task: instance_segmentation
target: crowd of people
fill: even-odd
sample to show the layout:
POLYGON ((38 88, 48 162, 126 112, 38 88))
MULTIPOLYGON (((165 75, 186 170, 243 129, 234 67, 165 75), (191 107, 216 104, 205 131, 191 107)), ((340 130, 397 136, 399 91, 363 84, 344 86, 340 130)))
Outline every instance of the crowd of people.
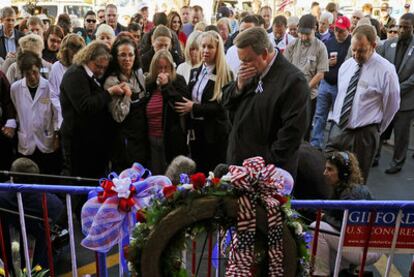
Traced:
POLYGON ((318 2, 313 2, 309 13, 300 17, 275 14, 270 6, 263 6, 257 15, 245 12, 237 18, 231 9, 221 5, 218 11, 216 25, 206 25, 201 6, 183 7, 178 11, 154 13, 152 23, 148 17, 148 5, 142 5, 126 27, 119 23, 117 7, 109 3, 103 10, 86 12, 83 27, 73 27, 67 14, 60 14, 55 25, 47 17, 31 16, 18 22, 15 9, 6 6, 0 10, 0 169, 8 170, 16 158, 29 158, 37 164, 40 173, 100 178, 112 171, 119 172, 138 161, 155 174, 163 174, 171 161, 178 155, 190 156, 196 163, 198 171, 207 173, 219 164, 241 164, 243 160, 255 156, 262 156, 266 161, 289 171, 294 178, 298 169, 299 149, 304 140, 330 157, 338 151, 348 151, 361 167, 361 177, 357 183, 366 183, 371 166, 377 165, 382 145, 394 130, 395 140, 393 160, 386 173, 399 173, 405 161, 409 142, 409 128, 414 115, 414 14, 407 12, 398 19, 391 18, 388 4, 382 4, 380 21, 372 17, 372 5, 366 4, 349 18, 339 13, 336 3, 329 3, 322 12, 318 2), (330 129, 327 139, 324 132, 329 121, 330 129))

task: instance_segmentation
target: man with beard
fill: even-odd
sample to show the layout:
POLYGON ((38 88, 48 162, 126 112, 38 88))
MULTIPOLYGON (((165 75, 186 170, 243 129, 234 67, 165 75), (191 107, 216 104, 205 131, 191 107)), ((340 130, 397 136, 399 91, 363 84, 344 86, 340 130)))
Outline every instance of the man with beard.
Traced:
POLYGON ((356 154, 366 183, 376 150, 379 144, 379 136, 387 127, 400 107, 400 90, 395 66, 375 52, 376 44, 376 33, 374 27, 367 25, 360 25, 353 32, 353 36, 351 40, 351 48, 353 57, 345 61, 340 68, 338 74, 338 92, 332 112, 328 118, 332 123, 326 150, 328 154, 334 151, 351 151, 356 154))
MULTIPOLYGON (((319 82, 324 78, 324 73, 329 71, 329 66, 327 50, 325 44, 315 37, 316 24, 316 20, 314 16, 310 14, 302 16, 299 22, 299 38, 293 43, 289 44, 284 53, 284 55, 287 59, 289 61, 301 70, 304 74, 311 90, 311 118, 312 120, 316 107, 316 99, 318 91, 319 82)), ((305 135, 305 140, 309 140, 311 128, 311 120, 305 135)))

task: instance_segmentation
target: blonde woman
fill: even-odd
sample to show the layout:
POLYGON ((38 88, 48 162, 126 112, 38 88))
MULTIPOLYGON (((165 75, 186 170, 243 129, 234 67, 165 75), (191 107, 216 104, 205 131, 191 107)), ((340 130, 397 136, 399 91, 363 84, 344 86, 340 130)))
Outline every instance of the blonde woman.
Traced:
POLYGON ((112 27, 106 24, 100 24, 96 31, 95 37, 96 35, 96 40, 99 41, 103 42, 107 44, 110 49, 115 39, 116 38, 115 33, 112 27))
POLYGON ((185 62, 180 64, 177 68, 177 73, 181 75, 185 78, 187 84, 188 84, 191 70, 196 67, 199 67, 201 62, 201 57, 199 39, 201 34, 202 33, 197 31, 193 31, 190 35, 187 41, 187 43, 184 52, 185 58, 185 62))
POLYGON ((174 106, 177 102, 184 101, 185 97, 190 98, 187 94, 187 86, 183 77, 176 73, 172 56, 168 50, 163 49, 156 52, 151 62, 149 73, 146 84, 147 90, 149 94, 149 99, 146 106, 146 112, 148 137, 150 145, 150 169, 155 174, 164 174, 168 164, 178 155, 186 155, 188 151, 186 143, 186 131, 183 120, 184 118, 178 112, 174 110, 174 106))
MULTIPOLYGON (((38 35, 34 34, 30 34, 23 37, 19 40, 19 47, 17 53, 17 58, 7 58, 3 67, 4 70, 8 62, 10 65, 5 72, 8 80, 11 85, 16 81, 23 78, 22 74, 17 65, 19 58, 23 53, 28 51, 36 53, 41 59, 42 57, 42 52, 44 48, 44 44, 43 39, 38 35)), ((42 65, 40 71, 41 75, 47 80, 52 64, 43 59, 42 60, 42 65)))
POLYGON ((207 173, 211 170, 218 164, 224 162, 226 153, 228 129, 229 125, 227 116, 220 103, 222 96, 222 87, 229 83, 233 78, 232 74, 226 62, 225 58, 223 42, 219 34, 213 31, 209 31, 202 34, 200 38, 200 44, 202 56, 202 65, 192 70, 190 74, 189 91, 192 93, 191 100, 187 99, 183 102, 176 103, 176 109, 179 113, 184 114, 191 113, 191 117, 190 142, 192 157, 197 164, 198 171, 207 173))
POLYGON ((49 80, 49 84, 50 96, 52 104, 55 108, 58 113, 58 126, 60 127, 63 119, 62 117, 59 97, 60 93, 60 85, 64 74, 70 65, 72 65, 72 61, 75 54, 81 49, 86 46, 84 39, 80 36, 76 34, 69 34, 64 37, 57 55, 58 61, 53 64, 50 73, 49 80))

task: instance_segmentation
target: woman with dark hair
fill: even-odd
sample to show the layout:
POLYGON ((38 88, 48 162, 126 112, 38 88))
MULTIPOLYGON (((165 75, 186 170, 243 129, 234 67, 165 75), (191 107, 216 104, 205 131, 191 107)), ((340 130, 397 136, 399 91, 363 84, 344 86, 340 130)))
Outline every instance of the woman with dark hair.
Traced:
POLYGON ((48 62, 53 64, 54 63, 58 60, 57 55, 58 52, 62 41, 65 35, 64 31, 61 27, 56 25, 53 25, 49 27, 49 29, 45 32, 44 36, 45 42, 45 47, 42 53, 42 58, 48 62))
POLYGON ((68 34, 63 40, 60 48, 57 55, 58 61, 53 64, 49 76, 49 87, 51 95, 51 101, 55 108, 58 113, 59 128, 63 120, 59 98, 60 92, 60 85, 62 81, 63 76, 67 69, 72 65, 72 61, 75 54, 81 49, 86 46, 84 39, 80 36, 76 34, 68 34))
POLYGON ((182 51, 183 50, 185 46, 187 39, 187 37, 183 31, 182 33, 182 21, 180 16, 179 13, 172 11, 168 16, 168 23, 167 27, 171 29, 172 31, 176 33, 181 46, 182 51))
POLYGON ((101 42, 95 41, 83 48, 74 56, 73 64, 64 74, 60 88, 61 89, 60 100, 62 111, 63 121, 60 130, 62 141, 64 164, 64 174, 69 174, 73 176, 81 176, 93 178, 100 178, 105 175, 108 164, 113 131, 113 121, 108 110, 108 106, 112 99, 112 95, 122 95, 129 92, 129 88, 125 85, 116 85, 105 89, 98 80, 104 75, 111 58, 109 46, 101 42))
POLYGON ((142 35, 142 28, 138 23, 132 22, 127 26, 127 31, 132 35, 134 40, 138 46, 139 46, 142 35))
POLYGON ((143 30, 144 26, 144 17, 139 13, 134 14, 131 18, 130 23, 135 23, 139 24, 142 30, 143 30))
POLYGON ((186 143, 185 117, 176 112, 174 107, 177 102, 182 102, 184 97, 189 98, 187 90, 187 86, 184 78, 176 73, 172 56, 168 50, 163 49, 156 52, 152 59, 148 76, 146 80, 147 89, 150 95, 146 108, 148 135, 150 145, 151 163, 150 169, 156 174, 164 174, 168 164, 178 155, 186 155, 188 151, 186 143))
MULTIPOLYGON (((327 185, 332 186, 333 192, 330 200, 372 200, 373 198, 367 186, 363 185, 363 179, 357 158, 353 153, 345 151, 343 152, 335 152, 327 158, 324 173, 325 181, 327 185)), ((318 247, 315 259, 315 268, 312 276, 330 276, 331 271, 335 265, 335 259, 340 237, 324 232, 324 231, 336 233, 340 232, 342 223, 343 211, 337 210, 328 210, 323 216, 320 225, 320 233, 318 239, 318 247)), ((343 252, 342 260, 340 269, 349 268, 350 264, 355 265, 359 265, 363 254, 362 251, 343 252)), ((370 265, 374 263, 381 257, 381 253, 373 253, 369 252, 367 256, 366 264, 370 265)), ((310 225, 315 227, 315 222, 310 225)))
POLYGON ((60 14, 58 17, 57 23, 56 25, 62 28, 63 32, 64 32, 64 36, 65 36, 71 32, 72 30, 71 20, 69 15, 64 13, 65 14, 60 14))
POLYGON ((125 83, 131 90, 123 95, 113 95, 109 107, 113 118, 117 123, 115 132, 116 136, 113 147, 114 150, 111 158, 113 166, 113 170, 118 171, 131 166, 133 162, 139 162, 144 165, 147 165, 149 153, 148 153, 145 116, 145 101, 147 97, 143 72, 139 62, 138 48, 135 42, 128 36, 121 33, 115 41, 112 48, 111 53, 113 58, 110 64, 108 77, 105 79, 104 88, 125 83))

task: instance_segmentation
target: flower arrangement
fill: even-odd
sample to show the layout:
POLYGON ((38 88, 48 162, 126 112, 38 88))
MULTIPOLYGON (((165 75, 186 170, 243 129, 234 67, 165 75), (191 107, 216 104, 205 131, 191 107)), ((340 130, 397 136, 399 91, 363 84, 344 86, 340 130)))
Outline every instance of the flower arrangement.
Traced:
MULTIPOLYGON (((138 211, 136 215, 137 224, 132 234, 130 246, 128 253, 128 259, 130 262, 130 267, 140 277, 141 259, 141 254, 151 232, 158 223, 168 214, 175 209, 183 205, 187 205, 196 199, 209 196, 228 197, 236 198, 240 194, 231 182, 232 176, 230 173, 220 178, 215 177, 211 171, 208 177, 201 172, 190 176, 181 173, 179 184, 167 186, 163 188, 161 196, 152 200, 151 204, 147 207, 138 211)), ((199 223, 184 230, 174 239, 163 254, 162 263, 162 268, 166 276, 174 276, 176 277, 187 276, 186 270, 182 267, 183 264, 181 254, 186 247, 186 239, 195 237, 199 234, 213 230, 218 226, 224 230, 230 229, 238 223, 224 218, 216 218, 208 222, 199 223)), ((283 216, 283 220, 289 228, 296 242, 298 251, 298 264, 300 273, 308 271, 309 254, 307 250, 311 237, 305 232, 306 230, 298 215, 298 213, 291 209, 290 198, 275 193, 274 197, 280 204, 283 216)), ((229 248, 226 250, 228 255, 229 248)))
MULTIPOLYGON (((49 269, 43 269, 40 265, 36 265, 36 266, 32 268, 31 275, 31 276, 36 277, 45 277, 50 276, 49 273, 49 269)), ((23 269, 17 272, 17 277, 24 277, 28 276, 26 267, 23 269)), ((5 276, 5 272, 3 268, 0 268, 0 276, 3 277, 5 276)))

